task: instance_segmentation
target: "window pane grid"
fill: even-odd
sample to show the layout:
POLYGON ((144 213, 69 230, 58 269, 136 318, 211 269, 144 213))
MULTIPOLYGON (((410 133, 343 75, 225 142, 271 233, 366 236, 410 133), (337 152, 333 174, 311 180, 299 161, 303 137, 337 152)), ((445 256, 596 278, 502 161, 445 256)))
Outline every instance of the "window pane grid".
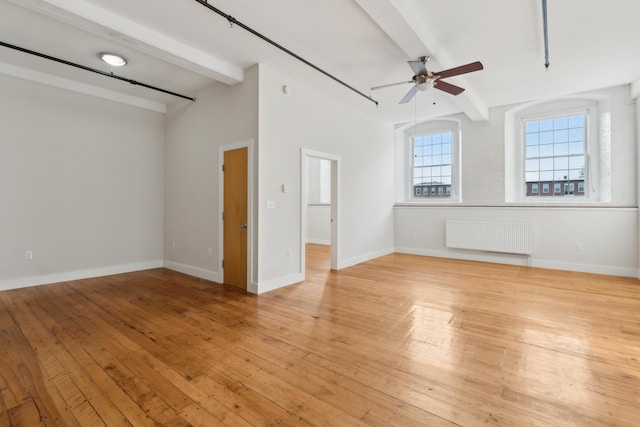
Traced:
POLYGON ((548 196, 584 195, 585 181, 586 149, 586 113, 567 115, 550 118, 530 120, 524 121, 525 145, 524 173, 525 177, 526 195, 535 197, 548 196), (561 187, 559 183, 567 184, 561 187))
POLYGON ((412 167, 413 197, 422 198, 442 198, 451 197, 452 173, 452 131, 447 131, 430 134, 417 136, 413 137, 413 163, 412 167))

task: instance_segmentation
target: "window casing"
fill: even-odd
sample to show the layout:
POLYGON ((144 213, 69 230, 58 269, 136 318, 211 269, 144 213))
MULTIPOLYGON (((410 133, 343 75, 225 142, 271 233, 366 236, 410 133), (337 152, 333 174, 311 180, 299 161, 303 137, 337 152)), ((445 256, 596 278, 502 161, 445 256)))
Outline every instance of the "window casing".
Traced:
POLYGON ((414 198, 441 198, 450 197, 451 193, 452 177, 452 140, 453 138, 451 129, 432 133, 417 135, 412 138, 412 182, 414 198))
POLYGON ((406 186, 407 202, 418 203, 457 203, 461 202, 459 157, 460 149, 460 122, 456 119, 442 119, 414 125, 405 129, 406 186))
POLYGON ((586 178, 589 116, 587 110, 568 114, 564 113, 548 116, 529 118, 523 118, 522 122, 524 162, 524 180, 525 186, 524 193, 526 197, 547 197, 584 196, 584 186, 586 178), (551 194, 548 189, 551 184, 564 184, 565 192, 555 191, 551 194), (538 191, 540 185, 547 191, 538 191), (575 191, 576 186, 583 191, 575 191))
MULTIPOLYGON (((611 131, 612 115, 610 97, 599 94, 579 94, 569 98, 523 104, 505 111, 505 202, 526 205, 591 205, 611 202, 611 131), (534 134, 540 139, 540 126, 537 132, 531 127, 527 130, 527 122, 537 121, 539 126, 541 121, 566 117, 567 127, 558 126, 558 131, 567 135, 566 142, 560 137, 556 143, 545 141, 546 155, 527 153, 527 133, 534 134), (580 131, 580 126, 572 126, 568 123, 570 116, 584 116, 584 130, 580 131), (577 136, 582 131, 584 135, 582 154, 577 152, 579 140, 577 136), (528 194, 534 181, 539 185, 539 193, 528 194), (547 181, 551 190, 547 194, 542 190, 547 181), (564 185, 574 183, 572 195, 569 187, 564 185), (554 157, 560 157, 556 165, 554 157)), ((546 129, 542 132, 554 132, 546 129)))

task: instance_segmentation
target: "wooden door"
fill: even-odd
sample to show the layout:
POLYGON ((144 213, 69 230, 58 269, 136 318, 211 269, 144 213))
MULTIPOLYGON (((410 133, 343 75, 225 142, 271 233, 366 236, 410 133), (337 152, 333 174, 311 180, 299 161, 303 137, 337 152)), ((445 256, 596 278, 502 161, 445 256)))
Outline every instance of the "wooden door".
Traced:
POLYGON ((224 283, 247 290, 247 264, 248 210, 248 148, 242 148, 224 152, 224 182, 223 233, 224 237, 223 242, 224 247, 223 254, 223 273, 224 283))

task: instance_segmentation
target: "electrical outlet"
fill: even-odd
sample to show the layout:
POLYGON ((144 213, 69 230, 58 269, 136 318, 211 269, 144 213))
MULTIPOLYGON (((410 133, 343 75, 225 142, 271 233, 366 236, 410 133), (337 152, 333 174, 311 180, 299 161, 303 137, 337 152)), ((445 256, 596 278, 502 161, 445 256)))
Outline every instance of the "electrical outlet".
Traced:
POLYGON ((174 240, 172 243, 172 248, 175 249, 176 247, 176 243, 174 240))
POLYGON ((212 253, 212 248, 208 248, 208 255, 211 256, 212 256, 213 252, 212 253))
POLYGON ((33 258, 33 252, 31 251, 26 251, 25 254, 25 259, 28 260, 32 260, 33 258))
POLYGON ((577 242, 575 246, 575 250, 579 252, 583 250, 583 246, 582 243, 578 242, 577 242))

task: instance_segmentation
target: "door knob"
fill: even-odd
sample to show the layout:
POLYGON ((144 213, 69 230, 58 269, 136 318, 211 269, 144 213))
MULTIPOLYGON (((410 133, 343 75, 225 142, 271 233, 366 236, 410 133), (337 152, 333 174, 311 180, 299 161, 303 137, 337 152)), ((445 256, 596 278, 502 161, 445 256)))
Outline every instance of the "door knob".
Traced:
POLYGON ((240 224, 240 227, 246 229, 248 225, 246 223, 244 224, 240 224))

